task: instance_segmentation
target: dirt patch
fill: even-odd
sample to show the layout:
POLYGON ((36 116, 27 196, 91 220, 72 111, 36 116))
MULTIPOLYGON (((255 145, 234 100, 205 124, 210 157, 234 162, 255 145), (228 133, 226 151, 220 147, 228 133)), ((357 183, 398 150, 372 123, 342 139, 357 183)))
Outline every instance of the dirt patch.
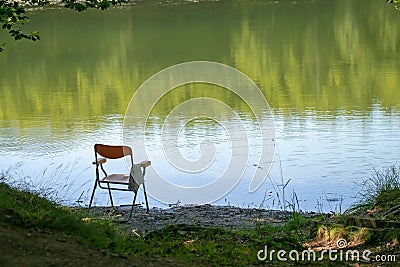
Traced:
MULTIPOLYGON (((242 208, 230 206, 216 206, 205 204, 207 205, 196 205, 178 206, 167 209, 152 208, 148 214, 145 209, 140 206, 136 207, 131 220, 124 226, 140 235, 156 230, 162 229, 166 226, 171 225, 183 224, 196 226, 224 228, 229 230, 234 229, 240 229, 253 228, 263 224, 282 225, 293 215, 289 212, 250 208, 242 208)), ((109 207, 99 207, 95 210, 104 216, 110 216, 116 219, 121 218, 127 218, 131 207, 116 207, 116 210, 113 210, 109 207)), ((312 217, 314 214, 304 214, 302 215, 312 217)))

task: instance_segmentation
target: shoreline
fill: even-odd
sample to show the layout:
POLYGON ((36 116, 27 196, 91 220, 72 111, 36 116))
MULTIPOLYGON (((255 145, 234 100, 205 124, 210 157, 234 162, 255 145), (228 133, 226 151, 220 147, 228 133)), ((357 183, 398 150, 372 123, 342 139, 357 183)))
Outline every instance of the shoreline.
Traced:
MULTIPOLYGON (((368 251, 368 258, 373 261, 383 255, 392 263, 396 264, 396 255, 399 255, 399 234, 398 227, 373 228, 348 224, 345 217, 331 217, 327 214, 307 213, 226 206, 200 205, 178 206, 167 209, 152 208, 147 215, 146 209, 138 205, 131 221, 125 224, 119 224, 115 221, 121 221, 118 215, 126 215, 130 210, 130 206, 121 206, 111 213, 112 207, 95 206, 91 215, 82 207, 68 208, 48 200, 36 194, 12 188, 4 182, 0 182, 0 200, 1 227, 0 236, 7 242, 6 252, 0 260, 11 266, 30 266, 35 259, 38 263, 34 266, 49 265, 63 266, 67 262, 76 261, 75 265, 98 266, 109 266, 109 262, 101 261, 103 265, 99 264, 98 255, 107 259, 112 255, 114 266, 127 266, 136 263, 151 266, 158 266, 167 260, 174 266, 200 265, 205 266, 218 266, 222 263, 231 266, 238 264, 248 266, 263 264, 257 253, 267 246, 282 251, 312 251, 323 264, 333 260, 322 253, 327 250, 336 252, 344 248, 353 251, 368 251), (340 246, 339 241, 344 242, 344 246, 340 246)), ((376 206, 375 217, 386 219, 396 219, 400 206, 397 198, 390 197, 396 201, 391 209, 376 206)), ((362 210, 354 216, 371 215, 371 210, 362 210)), ((278 263, 279 258, 270 256, 271 263, 278 263)), ((343 266, 343 262, 339 261, 329 266, 343 266)), ((299 262, 303 264, 311 263, 309 258, 299 262)))
MULTIPOLYGON (((235 230, 248 229, 267 224, 274 226, 281 226, 293 216, 294 212, 288 211, 260 209, 258 208, 243 208, 232 206, 219 206, 207 204, 201 205, 186 205, 171 207, 166 209, 156 208, 151 208, 147 215, 146 209, 140 206, 136 206, 133 212, 131 220, 124 225, 137 235, 141 235, 155 230, 159 230, 167 226, 184 224, 192 226, 213 227, 235 230)), ((130 210, 130 206, 120 206, 113 210, 112 207, 102 207, 100 206, 91 208, 91 213, 95 213, 100 216, 118 219, 126 218, 129 214, 130 210)), ((308 213, 296 212, 296 213, 310 218, 321 214, 313 212, 308 213)))

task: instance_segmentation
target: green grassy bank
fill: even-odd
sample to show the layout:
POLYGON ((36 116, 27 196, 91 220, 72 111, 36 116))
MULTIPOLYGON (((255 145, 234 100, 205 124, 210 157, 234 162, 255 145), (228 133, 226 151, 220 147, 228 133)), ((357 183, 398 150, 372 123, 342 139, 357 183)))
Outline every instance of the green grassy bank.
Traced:
MULTIPOLYGON (((2 240, 2 245, 7 252, 0 255, 0 266, 16 266, 14 260, 31 253, 34 257, 36 252, 41 252, 39 241, 24 249, 24 243, 33 236, 47 235, 37 239, 47 243, 45 248, 51 247, 52 236, 62 236, 62 242, 57 238, 54 242, 63 246, 56 251, 64 250, 68 251, 68 246, 79 246, 73 251, 93 250, 92 254, 102 258, 113 257, 114 266, 139 265, 143 263, 152 266, 161 263, 165 265, 239 266, 266 265, 280 266, 297 265, 352 266, 354 261, 332 261, 325 257, 322 261, 303 260, 295 261, 278 261, 276 252, 271 260, 260 261, 257 256, 258 252, 267 246, 270 250, 301 251, 310 247, 320 250, 325 247, 334 246, 337 240, 344 238, 352 249, 370 249, 374 254, 384 253, 397 256, 400 231, 396 224, 399 220, 400 206, 400 189, 399 168, 391 167, 376 173, 363 184, 370 189, 359 204, 348 214, 332 216, 322 215, 315 217, 306 217, 293 213, 291 217, 284 225, 278 226, 262 223, 251 229, 242 230, 238 229, 228 230, 218 228, 181 225, 170 225, 160 230, 156 230, 141 236, 133 234, 126 226, 95 216, 89 216, 86 210, 62 206, 32 193, 16 189, 6 183, 0 181, 0 221, 2 240), (18 242, 12 239, 22 233, 18 247, 25 251, 22 256, 17 250, 13 256, 14 250, 7 250, 6 239, 11 245, 18 242), (367 220, 378 219, 384 222, 381 226, 366 226, 355 223, 360 218, 367 220)), ((46 257, 59 257, 68 262, 79 259, 77 255, 49 253, 46 257)), ((90 265, 104 266, 93 261, 85 264, 90 265)), ((361 262, 360 264, 375 265, 370 262, 361 262)), ((82 260, 87 260, 88 256, 82 256, 82 260)))

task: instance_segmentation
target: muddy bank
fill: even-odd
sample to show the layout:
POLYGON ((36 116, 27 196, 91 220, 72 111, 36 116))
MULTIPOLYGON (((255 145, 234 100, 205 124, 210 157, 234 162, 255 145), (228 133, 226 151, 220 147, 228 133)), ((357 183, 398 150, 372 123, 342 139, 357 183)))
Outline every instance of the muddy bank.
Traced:
MULTIPOLYGON (((150 231, 157 230, 169 225, 183 224, 210 227, 219 227, 227 229, 243 229, 255 227, 264 224, 281 225, 285 222, 292 216, 291 212, 250 208, 242 208, 230 206, 215 206, 214 205, 201 205, 179 206, 166 209, 152 208, 147 215, 146 210, 140 206, 136 207, 131 220, 125 226, 130 228, 139 235, 150 231)), ((113 217, 117 219, 127 218, 129 215, 130 207, 116 207, 116 210, 113 210, 109 207, 98 207, 94 210, 107 217, 113 217)), ((316 213, 306 213, 302 215, 312 217, 316 213)))

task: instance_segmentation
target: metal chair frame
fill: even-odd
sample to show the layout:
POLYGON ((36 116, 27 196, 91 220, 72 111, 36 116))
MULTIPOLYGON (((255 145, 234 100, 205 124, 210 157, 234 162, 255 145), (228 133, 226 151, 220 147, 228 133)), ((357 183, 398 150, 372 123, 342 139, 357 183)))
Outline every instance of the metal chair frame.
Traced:
MULTIPOLYGON (((131 167, 134 165, 132 149, 128 146, 113 146, 101 144, 95 144, 94 147, 95 157, 95 161, 91 164, 96 165, 96 179, 92 193, 90 201, 88 211, 91 208, 97 186, 98 186, 102 189, 108 190, 109 194, 110 201, 113 208, 115 209, 111 191, 113 190, 122 191, 133 191, 134 195, 133 199, 132 206, 128 219, 122 222, 128 222, 131 218, 135 207, 135 203, 138 191, 139 191, 140 185, 138 186, 137 190, 129 190, 129 175, 118 174, 114 174, 108 175, 103 166, 104 163, 106 163, 107 159, 118 159, 123 158, 126 156, 130 156, 131 167), (122 177, 122 180, 113 181, 115 176, 122 177), (100 176, 100 169, 104 176, 101 180, 100 176), (102 156, 104 158, 99 158, 98 155, 102 156)), ((151 161, 143 161, 139 163, 142 169, 143 178, 146 173, 146 167, 151 165, 151 161)), ((146 190, 145 188, 145 184, 143 181, 143 189, 146 203, 147 213, 149 213, 149 208, 146 190)))

